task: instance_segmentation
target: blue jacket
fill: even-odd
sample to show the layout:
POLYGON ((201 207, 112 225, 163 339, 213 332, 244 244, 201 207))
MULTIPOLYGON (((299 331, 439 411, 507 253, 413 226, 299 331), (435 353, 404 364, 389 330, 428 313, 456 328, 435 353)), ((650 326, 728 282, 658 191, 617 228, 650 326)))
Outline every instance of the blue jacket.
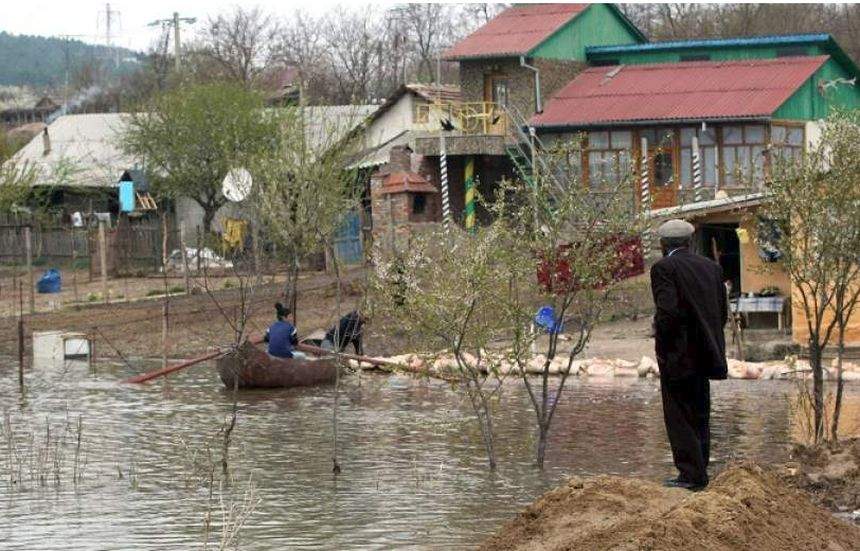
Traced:
POLYGON ((273 356, 284 358, 293 358, 292 349, 298 343, 297 330, 293 325, 285 321, 280 320, 273 323, 268 329, 264 339, 268 344, 268 353, 273 356))

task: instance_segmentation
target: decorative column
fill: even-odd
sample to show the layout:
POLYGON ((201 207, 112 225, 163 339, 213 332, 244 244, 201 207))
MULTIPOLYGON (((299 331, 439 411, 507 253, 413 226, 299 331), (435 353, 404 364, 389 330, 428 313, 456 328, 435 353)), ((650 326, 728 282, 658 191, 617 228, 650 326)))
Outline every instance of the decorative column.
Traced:
POLYGON ((475 200, 476 190, 476 185, 474 173, 474 157, 469 156, 466 161, 464 176, 465 198, 465 227, 467 231, 472 232, 476 231, 475 222, 475 212, 476 204, 475 200))
POLYGON ((450 227, 450 222, 451 218, 450 207, 449 190, 448 177, 447 158, 445 146, 445 139, 443 133, 440 131, 440 176, 442 200, 442 214, 444 230, 448 231, 450 227))
POLYGON ((651 209, 651 201, 648 160, 648 143, 647 138, 641 138, 640 161, 640 203, 645 225, 642 236, 643 256, 649 257, 651 253, 653 239, 650 226, 649 216, 651 209))
POLYGON ((694 196, 694 201, 699 202, 705 200, 704 190, 702 178, 701 163, 699 144, 698 138, 693 135, 692 142, 692 173, 694 196))

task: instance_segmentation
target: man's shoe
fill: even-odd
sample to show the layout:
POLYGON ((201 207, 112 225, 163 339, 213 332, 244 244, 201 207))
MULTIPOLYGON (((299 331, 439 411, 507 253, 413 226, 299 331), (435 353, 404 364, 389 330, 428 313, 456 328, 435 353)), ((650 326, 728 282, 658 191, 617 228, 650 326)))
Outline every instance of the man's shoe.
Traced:
POLYGON ((702 490, 707 487, 707 482, 703 483, 695 483, 686 481, 679 478, 674 478, 665 480, 663 486, 671 488, 679 488, 688 490, 693 492, 697 492, 702 490))

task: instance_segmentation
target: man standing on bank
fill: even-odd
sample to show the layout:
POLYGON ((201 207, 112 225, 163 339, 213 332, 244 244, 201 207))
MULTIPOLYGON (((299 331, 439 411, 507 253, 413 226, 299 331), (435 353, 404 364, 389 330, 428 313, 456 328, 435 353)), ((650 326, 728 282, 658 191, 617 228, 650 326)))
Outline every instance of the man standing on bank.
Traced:
POLYGON ((710 446, 710 379, 725 379, 727 375, 724 328, 727 318, 727 299, 720 265, 689 250, 694 227, 686 221, 674 219, 663 223, 658 230, 663 257, 650 270, 652 292, 656 309, 654 321, 656 355, 659 367, 664 418, 674 462, 679 471, 678 478, 666 480, 665 485, 696 491, 707 487, 710 446))

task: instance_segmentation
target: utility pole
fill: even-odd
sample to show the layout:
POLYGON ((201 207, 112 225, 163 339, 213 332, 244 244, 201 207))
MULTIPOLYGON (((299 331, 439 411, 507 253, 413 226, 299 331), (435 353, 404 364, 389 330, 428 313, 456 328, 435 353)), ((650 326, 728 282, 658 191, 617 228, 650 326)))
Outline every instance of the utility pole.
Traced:
POLYGON ((68 100, 68 94, 70 83, 71 60, 70 49, 70 44, 72 39, 78 39, 83 37, 86 35, 77 35, 65 34, 63 35, 58 35, 58 38, 62 39, 64 44, 65 74, 63 107, 67 110, 68 100))
POLYGON ((165 28, 172 27, 174 38, 175 68, 178 72, 180 68, 181 62, 181 54, 180 23, 185 23, 192 24, 196 22, 196 18, 190 17, 180 17, 178 12, 174 12, 172 18, 166 19, 159 19, 148 24, 148 26, 160 26, 164 29, 165 28))

